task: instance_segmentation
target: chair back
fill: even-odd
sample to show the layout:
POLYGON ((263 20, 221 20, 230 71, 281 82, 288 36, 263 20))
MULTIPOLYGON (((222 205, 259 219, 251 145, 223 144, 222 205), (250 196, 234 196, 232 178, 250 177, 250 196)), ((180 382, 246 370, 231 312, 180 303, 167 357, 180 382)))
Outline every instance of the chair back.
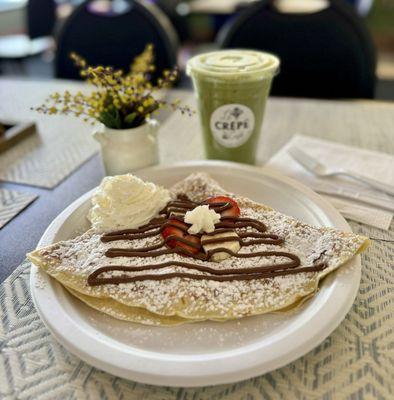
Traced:
POLYGON ((81 79, 78 70, 70 59, 70 53, 75 52, 86 59, 90 65, 99 65, 110 66, 127 71, 134 57, 142 52, 147 44, 151 43, 154 45, 156 70, 152 75, 153 80, 157 78, 163 70, 173 68, 176 64, 176 57, 178 44, 176 34, 166 16, 152 4, 138 1, 123 2, 125 6, 119 12, 119 3, 117 9, 113 8, 105 12, 94 9, 94 1, 87 1, 75 9, 63 26, 59 33, 57 50, 55 62, 55 74, 57 78, 72 79, 81 79))
POLYGON ((31 40, 32 39, 48 36, 52 36, 56 20, 56 5, 54 0, 29 0, 27 4, 27 33, 31 40))
POLYGON ((218 41, 222 48, 248 48, 271 52, 278 55, 281 60, 281 71, 274 81, 272 91, 273 95, 320 98, 374 98, 376 55, 370 35, 363 22, 350 5, 340 0, 330 0, 327 8, 311 13, 281 13, 275 6, 275 1, 263 1, 243 11, 220 32, 218 41))

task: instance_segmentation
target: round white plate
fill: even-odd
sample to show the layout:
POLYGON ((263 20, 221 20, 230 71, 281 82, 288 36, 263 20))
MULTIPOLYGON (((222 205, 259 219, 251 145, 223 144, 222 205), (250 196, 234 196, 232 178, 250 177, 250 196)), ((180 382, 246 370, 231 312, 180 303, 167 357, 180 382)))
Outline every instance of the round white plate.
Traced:
MULTIPOLYGON (((337 327, 351 307, 358 290, 361 266, 359 257, 355 257, 346 266, 325 278, 317 295, 295 313, 261 315, 223 323, 208 322, 191 324, 170 328, 151 327, 116 320, 92 309, 70 295, 55 281, 33 265, 31 276, 31 290, 33 299, 40 316, 59 342, 71 352, 95 367, 122 377, 149 384, 175 386, 200 386, 233 382, 256 376, 283 366, 308 352, 320 343, 337 327)), ((308 223, 318 226, 330 226, 345 230, 351 229, 336 210, 320 197, 305 186, 266 169, 221 162, 195 162, 174 166, 150 168, 137 172, 139 176, 167 187, 193 172, 200 171, 208 172, 228 190, 251 198, 308 223)), ((42 237, 39 246, 44 246, 60 240, 72 238, 89 227, 86 217, 93 190, 77 200, 62 212, 52 223, 42 237)))

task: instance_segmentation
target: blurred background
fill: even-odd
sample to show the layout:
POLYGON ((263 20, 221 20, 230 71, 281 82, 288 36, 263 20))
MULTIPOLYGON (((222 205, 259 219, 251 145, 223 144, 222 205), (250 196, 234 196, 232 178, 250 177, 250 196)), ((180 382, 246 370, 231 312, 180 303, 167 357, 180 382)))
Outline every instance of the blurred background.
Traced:
MULTIPOLYGON (((0 77, 10 77, 80 79, 69 59, 69 52, 76 51, 92 65, 103 64, 126 69, 134 56, 141 52, 147 42, 155 44, 157 71, 177 64, 183 72, 187 60, 194 54, 218 48, 251 48, 275 52, 282 60, 282 71, 273 88, 273 95, 320 98, 372 98, 386 100, 394 100, 394 0, 181 0, 153 0, 149 1, 105 0, 84 1, 76 0, 0 0, 0 77)), ((177 86, 188 87, 191 83, 183 74, 177 86)))

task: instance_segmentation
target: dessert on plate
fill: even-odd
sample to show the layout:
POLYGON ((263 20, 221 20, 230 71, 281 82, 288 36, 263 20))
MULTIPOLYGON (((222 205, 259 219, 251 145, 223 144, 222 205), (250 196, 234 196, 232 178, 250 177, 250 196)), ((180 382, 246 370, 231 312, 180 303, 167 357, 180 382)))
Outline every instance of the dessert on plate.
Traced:
POLYGON ((93 308, 119 319, 147 324, 168 326, 205 320, 222 321, 271 312, 287 311, 296 307, 317 292, 320 280, 367 247, 368 238, 327 227, 314 227, 244 197, 229 193, 206 174, 196 172, 168 189, 141 180, 131 174, 105 178, 92 199, 92 205, 88 216, 92 228, 73 239, 56 243, 28 254, 31 261, 59 282, 73 295, 93 308))

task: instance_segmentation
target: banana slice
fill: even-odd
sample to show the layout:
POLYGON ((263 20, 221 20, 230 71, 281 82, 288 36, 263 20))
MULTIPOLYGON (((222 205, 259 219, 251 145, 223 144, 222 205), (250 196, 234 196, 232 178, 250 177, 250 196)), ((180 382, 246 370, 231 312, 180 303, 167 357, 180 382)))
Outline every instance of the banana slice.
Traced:
POLYGON ((173 217, 182 217, 182 219, 185 215, 185 213, 177 212, 173 212, 173 210, 170 214, 170 218, 173 217))
MULTIPOLYGON (((239 251, 241 247, 238 241, 234 240, 235 241, 226 241, 215 243, 201 244, 205 252, 219 248, 225 248, 230 250, 235 253, 239 251)), ((222 233, 218 233, 214 235, 202 235, 201 240, 202 243, 206 240, 214 239, 227 238, 232 237, 237 238, 239 237, 236 232, 224 232, 222 233)), ((219 252, 215 253, 211 256, 211 261, 218 262, 222 261, 232 256, 225 252, 219 252)))

